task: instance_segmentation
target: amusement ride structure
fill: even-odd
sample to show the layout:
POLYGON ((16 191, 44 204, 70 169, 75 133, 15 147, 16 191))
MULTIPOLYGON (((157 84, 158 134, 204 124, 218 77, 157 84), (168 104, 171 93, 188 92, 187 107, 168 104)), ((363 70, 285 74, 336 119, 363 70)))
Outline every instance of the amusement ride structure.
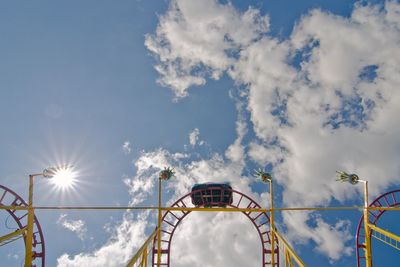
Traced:
POLYGON ((174 175, 174 170, 167 168, 160 172, 158 187, 158 207, 47 207, 33 206, 33 177, 40 176, 50 178, 56 175, 59 168, 49 168, 42 173, 29 175, 29 195, 27 203, 17 194, 7 187, 0 185, 0 208, 6 211, 14 220, 19 229, 0 237, 0 247, 19 239, 23 239, 25 244, 25 267, 45 267, 45 244, 43 232, 34 211, 42 209, 51 210, 67 209, 72 210, 108 210, 112 209, 129 210, 156 210, 158 214, 158 223, 156 228, 127 264, 126 267, 170 266, 171 245, 175 231, 182 221, 192 212, 236 212, 243 213, 253 225, 260 239, 260 253, 262 260, 262 267, 271 266, 306 266, 306 265, 275 226, 274 212, 290 211, 345 210, 362 210, 362 215, 358 225, 356 239, 356 261, 357 267, 365 266, 372 267, 371 239, 374 238, 395 249, 400 250, 400 237, 379 227, 377 223, 384 213, 388 211, 400 211, 400 189, 388 192, 380 196, 369 204, 368 199, 368 182, 359 179, 358 175, 338 172, 337 180, 350 183, 354 185, 360 182, 364 184, 364 205, 360 207, 300 207, 278 208, 274 207, 273 186, 271 175, 261 170, 257 171, 256 176, 269 185, 270 207, 264 208, 250 197, 245 194, 234 189, 227 183, 214 183, 198 184, 193 187, 191 191, 177 200, 169 207, 162 207, 162 182, 171 179, 174 175))

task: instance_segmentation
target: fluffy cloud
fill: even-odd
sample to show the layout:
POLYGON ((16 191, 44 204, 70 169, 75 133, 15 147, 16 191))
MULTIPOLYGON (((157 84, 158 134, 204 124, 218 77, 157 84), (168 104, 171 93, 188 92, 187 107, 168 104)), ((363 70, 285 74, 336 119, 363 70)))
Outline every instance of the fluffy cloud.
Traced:
MULTIPOLYGON (((258 202, 266 201, 267 195, 254 193, 251 189, 251 183, 254 179, 242 175, 244 168, 244 150, 241 144, 246 127, 243 122, 238 122, 237 128, 238 138, 226 152, 227 156, 215 154, 208 159, 192 160, 189 155, 180 153, 172 153, 164 149, 160 149, 142 154, 135 163, 137 171, 135 176, 124 180, 129 189, 132 196, 131 204, 136 205, 148 200, 157 194, 157 182, 159 172, 167 166, 173 167, 177 176, 164 184, 164 198, 169 205, 188 192, 195 183, 212 182, 230 182, 235 189, 250 195, 258 202)), ((171 260, 174 266, 217 266, 228 262, 230 266, 243 266, 247 263, 254 267, 261 264, 261 251, 259 245, 259 238, 254 227, 243 214, 226 214, 222 213, 202 214, 193 213, 183 222, 184 226, 179 227, 175 236, 172 249, 171 260), (193 247, 202 247, 202 253, 188 253, 188 249, 193 252, 193 247), (203 257, 208 253, 213 253, 214 257, 203 257), (245 255, 252 255, 250 263, 245 255), (186 253, 185 260, 181 260, 181 255, 186 253), (224 236, 224 238, 211 238, 217 236, 224 236), (189 241, 193 246, 187 246, 189 241), (198 230, 203 227, 203 231, 198 230)), ((73 256, 65 254, 58 259, 58 267, 89 266, 121 266, 125 264, 145 239, 145 233, 154 229, 154 225, 149 225, 148 221, 155 218, 150 216, 151 212, 145 212, 136 217, 132 217, 129 213, 125 214, 123 222, 117 226, 115 232, 106 245, 90 253, 83 253, 73 256)))
POLYGON ((146 35, 145 46, 156 55, 160 61, 155 68, 161 75, 158 83, 172 88, 178 98, 186 96, 189 86, 204 84, 206 76, 217 80, 235 61, 235 55, 241 48, 245 47, 265 33, 269 27, 268 17, 261 16, 258 10, 250 8, 245 13, 240 13, 231 4, 221 5, 214 0, 198 1, 187 1, 178 0, 172 1, 166 14, 161 16, 155 35, 146 35))
POLYGON ((57 224, 61 226, 66 229, 67 229, 77 234, 78 237, 82 240, 85 238, 87 230, 85 223, 83 220, 77 220, 67 219, 67 215, 62 213, 57 221, 57 224))
POLYGON ((126 155, 127 153, 127 155, 131 153, 132 149, 132 146, 130 142, 129 141, 125 141, 122 147, 123 150, 126 155))
MULTIPOLYGON (((283 206, 329 205, 334 198, 340 201, 352 199, 358 195, 357 188, 333 182, 336 169, 354 171, 371 182, 371 193, 375 195, 392 183, 399 182, 400 170, 398 164, 400 157, 400 127, 396 122, 400 113, 400 75, 400 3, 386 0, 383 9, 372 5, 356 4, 350 18, 345 18, 318 10, 311 11, 300 19, 287 39, 279 40, 268 34, 268 17, 251 8, 244 12, 239 12, 230 4, 223 5, 211 0, 205 1, 171 1, 170 7, 160 19, 155 35, 146 35, 145 45, 159 59, 156 68, 160 75, 159 82, 173 90, 178 99, 186 96, 190 86, 206 84, 206 78, 217 79, 225 72, 238 84, 246 86, 245 101, 250 121, 239 115, 237 123, 237 138, 226 150, 224 154, 214 154, 210 158, 192 160, 188 154, 170 152, 163 149, 143 153, 135 163, 137 171, 135 176, 124 180, 132 197, 131 205, 154 199, 158 172, 168 165, 174 167, 177 178, 165 184, 167 205, 188 191, 194 183, 208 182, 212 177, 215 182, 228 181, 238 190, 250 195, 259 202, 267 203, 267 194, 254 193, 250 184, 253 179, 244 175, 248 158, 261 165, 272 164, 275 179, 282 187, 283 206), (256 137, 252 140, 244 138, 251 125, 256 137)), ((234 215, 193 214, 177 232, 172 259, 177 266, 188 266, 200 262, 204 266, 219 266, 228 259, 228 266, 245 266, 237 250, 252 256, 259 247, 253 234, 254 229, 246 228, 242 218, 234 215), (215 254, 210 252, 227 245, 219 242, 225 240, 233 250, 222 250, 215 254), (189 256, 187 243, 200 247, 189 256), (202 227, 208 236, 200 235, 197 227, 202 227), (225 236, 216 241, 209 236, 225 236), (185 255, 185 261, 176 261, 181 255, 185 255)), ((317 214, 310 212, 284 212, 283 226, 289 239, 298 243, 314 242, 316 246, 315 250, 334 261, 353 252, 347 243, 350 239, 349 222, 342 219, 330 224, 317 214)), ((59 257, 59 266, 118 266, 124 264, 145 239, 148 214, 142 214, 136 218, 126 217, 106 245, 91 253, 59 257)), ((195 133, 193 140, 197 142, 195 133)))
MULTIPOLYGON (((399 125, 395 123, 400 110, 399 76, 400 56, 399 50, 400 38, 400 4, 395 1, 386 1, 383 7, 371 5, 356 4, 350 17, 346 18, 318 10, 312 10, 298 21, 290 37, 282 41, 268 35, 268 18, 251 9, 242 14, 230 5, 221 5, 211 0, 206 9, 184 1, 173 1, 167 13, 161 17, 156 34, 147 36, 146 46, 159 57, 158 69, 161 75, 160 82, 174 90, 177 97, 185 97, 189 86, 204 84, 207 77, 217 79, 224 70, 236 83, 247 86, 247 107, 257 139, 249 142, 248 156, 261 165, 271 163, 277 180, 283 186, 283 201, 285 205, 327 205, 334 199, 341 201, 354 198, 359 188, 336 183, 333 178, 336 169, 342 169, 357 172, 361 177, 370 180, 372 194, 376 195, 389 185, 399 181, 400 169, 397 163, 400 157, 399 125), (237 38, 229 38, 232 29, 251 34, 237 38), (251 17, 250 22, 237 26, 246 17, 251 17), (233 21, 227 27, 223 21, 233 21), (220 25, 213 29, 210 25, 220 25)), ((284 216, 289 236, 296 237, 295 231, 300 234, 293 240, 312 239, 317 245, 317 250, 335 261, 341 251, 349 252, 345 245, 350 234, 343 228, 344 222, 340 221, 330 226, 321 218, 316 219, 311 212, 300 216, 284 216), (313 219, 315 227, 308 224, 313 219)), ((246 157, 233 145, 225 154, 232 160, 246 157)), ((237 148, 244 148, 243 143, 237 148)))
POLYGON ((93 252, 83 253, 73 256, 66 254, 64 254, 57 259, 57 267, 64 267, 115 267, 124 266, 130 259, 132 253, 138 249, 146 239, 145 233, 148 217, 148 213, 145 212, 135 217, 130 213, 125 213, 122 224, 119 224, 109 241, 104 246, 93 252))
MULTIPOLYGON (((174 266, 218 266, 224 264, 231 266, 242 266, 246 265, 256 266, 261 264, 261 254, 259 244, 259 238, 253 226, 243 214, 232 214, 218 213, 204 214, 192 213, 178 228, 172 245, 171 262, 174 266), (253 255, 248 262, 249 258, 243 255, 253 255)), ((187 154, 173 153, 163 149, 142 154, 136 164, 138 168, 138 174, 130 179, 129 185, 134 187, 135 195, 146 194, 151 195, 156 194, 156 185, 152 181, 150 188, 135 188, 135 181, 145 179, 156 180, 159 172, 166 166, 174 167, 176 177, 163 184, 165 188, 164 193, 167 199, 167 205, 171 205, 176 200, 188 192, 195 183, 214 182, 228 182, 236 189, 250 195, 259 202, 266 201, 268 195, 252 192, 251 183, 255 179, 243 175, 244 167, 244 149, 241 143, 246 127, 244 123, 239 121, 237 125, 237 131, 238 137, 232 145, 225 151, 225 155, 215 154, 208 159, 192 160, 187 154), (140 176, 145 173, 144 177, 140 176), (151 174, 147 172, 151 170, 151 174)))
POLYGON ((189 134, 189 142, 192 147, 196 146, 197 145, 203 145, 204 143, 204 141, 203 140, 199 140, 200 130, 197 128, 196 128, 191 132, 189 134))

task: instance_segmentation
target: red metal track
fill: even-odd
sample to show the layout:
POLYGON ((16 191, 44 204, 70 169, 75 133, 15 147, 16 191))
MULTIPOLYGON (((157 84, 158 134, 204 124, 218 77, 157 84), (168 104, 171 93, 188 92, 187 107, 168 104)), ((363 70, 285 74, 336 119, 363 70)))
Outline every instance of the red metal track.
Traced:
MULTIPOLYGON (((161 233, 161 257, 160 266, 170 266, 170 257, 172 237, 180 223, 191 211, 168 211, 162 216, 161 233)), ((262 255, 262 267, 271 266, 271 262, 267 260, 267 255, 271 255, 271 240, 269 222, 269 216, 264 212, 242 212, 248 217, 255 227, 259 235, 262 249, 261 251, 262 255)), ((228 190, 232 195, 232 203, 225 206, 237 208, 261 208, 261 206, 248 196, 236 190, 218 188, 214 188, 211 194, 218 193, 210 196, 212 200, 214 196, 223 196, 228 190)), ((185 195, 176 201, 171 207, 195 207, 191 202, 191 198, 192 194, 201 193, 206 193, 201 190, 196 190, 185 195)), ((152 251, 152 266, 157 266, 157 234, 154 239, 152 251)), ((278 240, 275 238, 275 266, 279 266, 279 247, 278 240)), ((212 203, 215 204, 225 204, 223 203, 212 203)))
MULTIPOLYGON (((383 194, 375 199, 368 207, 392 207, 400 205, 400 188, 383 194)), ((362 215, 358 224, 356 239, 356 247, 357 267, 361 267, 365 266, 365 254, 363 241, 365 236, 363 217, 362 215)), ((376 225, 379 219, 385 212, 385 210, 369 210, 369 219, 370 223, 376 225)))
MULTIPOLYGON (((41 227, 38 220, 35 215, 34 220, 32 246, 33 251, 32 262, 32 267, 45 266, 45 244, 43 235, 41 227), (35 265, 39 263, 41 265, 35 265)), ((20 196, 10 189, 4 186, 0 185, 0 205, 7 206, 16 206, 27 207, 27 204, 20 196)), ((6 211, 10 214, 17 224, 19 229, 21 229, 27 226, 27 219, 28 215, 27 210, 15 210, 7 209, 6 211)))

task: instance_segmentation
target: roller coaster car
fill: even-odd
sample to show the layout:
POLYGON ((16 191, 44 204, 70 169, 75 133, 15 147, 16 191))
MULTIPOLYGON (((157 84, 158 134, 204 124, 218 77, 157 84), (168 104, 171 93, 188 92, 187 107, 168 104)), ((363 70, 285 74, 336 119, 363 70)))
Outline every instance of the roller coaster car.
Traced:
POLYGON ((232 204, 232 188, 229 183, 206 183, 202 184, 195 184, 192 188, 191 200, 193 205, 197 206, 212 207, 225 207, 228 205, 232 204))

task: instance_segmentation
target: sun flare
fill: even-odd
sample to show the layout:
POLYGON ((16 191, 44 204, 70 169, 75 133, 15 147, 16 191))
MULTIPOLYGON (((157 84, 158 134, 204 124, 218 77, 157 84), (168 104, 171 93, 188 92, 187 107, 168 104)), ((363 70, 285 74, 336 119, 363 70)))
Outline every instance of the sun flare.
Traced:
POLYGON ((76 173, 71 169, 61 169, 57 171, 55 175, 51 180, 53 184, 57 187, 61 189, 66 189, 72 187, 75 183, 76 181, 75 176, 76 178, 76 173))

